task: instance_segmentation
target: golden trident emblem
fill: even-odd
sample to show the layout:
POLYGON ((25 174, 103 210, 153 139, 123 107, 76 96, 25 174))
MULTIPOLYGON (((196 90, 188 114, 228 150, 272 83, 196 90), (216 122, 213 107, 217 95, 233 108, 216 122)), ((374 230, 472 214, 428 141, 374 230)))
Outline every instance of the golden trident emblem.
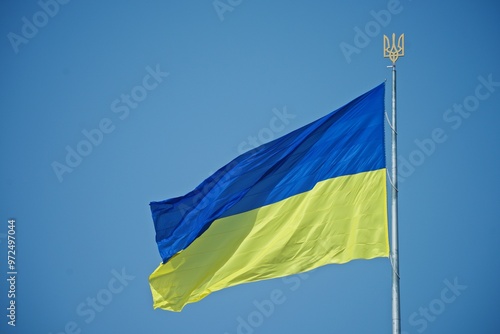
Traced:
POLYGON ((396 47, 396 37, 394 33, 392 35, 392 45, 391 47, 389 39, 385 34, 384 37, 384 57, 389 59, 395 64, 399 57, 405 56, 404 55, 404 34, 400 35, 396 47))

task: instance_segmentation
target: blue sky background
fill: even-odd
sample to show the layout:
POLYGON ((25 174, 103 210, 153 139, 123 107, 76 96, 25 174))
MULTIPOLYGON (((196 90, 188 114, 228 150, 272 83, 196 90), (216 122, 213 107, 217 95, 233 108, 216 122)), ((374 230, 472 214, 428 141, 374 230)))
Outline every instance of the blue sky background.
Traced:
POLYGON ((218 13, 212 1, 71 1, 67 3, 5 0, 0 3, 0 70, 0 156, 0 331, 4 333, 307 333, 390 333, 391 323, 391 268, 388 258, 322 267, 305 275, 238 286, 217 292, 177 313, 153 309, 147 277, 160 264, 148 202, 186 194, 206 177, 256 142, 260 144, 319 118, 388 79, 386 102, 390 111, 390 62, 382 57, 382 34, 406 33, 406 56, 398 61, 399 160, 401 164, 400 205, 400 239, 402 326, 405 333, 498 333, 500 304, 499 274, 500 232, 499 179, 500 107, 500 5, 495 1, 356 1, 219 1, 227 6, 218 13), (17 242, 16 327, 7 326, 7 220, 15 217, 17 242), (53 162, 66 165, 67 148, 87 153, 58 177, 53 162), (258 306, 275 292, 284 296, 269 312, 259 311, 258 306), (84 131, 93 132, 95 145, 86 146, 84 131), (122 94, 135 95, 139 102, 121 102, 122 94), (340 47, 348 44, 357 50, 347 56, 340 47), (289 117, 277 122, 274 118, 286 112, 289 117), (156 79, 147 76, 152 71, 160 72, 156 79), (92 130, 106 131, 101 138, 92 130))

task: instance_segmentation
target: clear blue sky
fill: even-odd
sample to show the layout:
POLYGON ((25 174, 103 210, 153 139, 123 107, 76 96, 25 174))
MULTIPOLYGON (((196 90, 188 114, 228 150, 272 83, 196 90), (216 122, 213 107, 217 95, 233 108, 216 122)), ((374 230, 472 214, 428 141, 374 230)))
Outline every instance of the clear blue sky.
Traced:
POLYGON ((500 120, 500 5, 495 1, 359 1, 356 5, 343 1, 265 1, 229 0, 211 1, 19 1, 7 0, 0 3, 1 60, 0 123, 0 311, 0 332, 5 333, 239 333, 390 333, 391 323, 391 268, 388 258, 322 267, 305 275, 248 284, 220 291, 178 313, 153 309, 147 278, 160 262, 148 202, 183 195, 242 151, 293 130, 332 111, 387 79, 387 107, 390 111, 390 62, 382 57, 382 34, 406 33, 406 56, 398 61, 399 155, 401 166, 400 205, 400 239, 402 326, 405 333, 498 333, 500 246, 499 166, 500 120), (7 235, 9 218, 16 218, 16 328, 7 325, 7 235), (275 292, 284 296, 271 310, 259 311, 259 306, 275 292))

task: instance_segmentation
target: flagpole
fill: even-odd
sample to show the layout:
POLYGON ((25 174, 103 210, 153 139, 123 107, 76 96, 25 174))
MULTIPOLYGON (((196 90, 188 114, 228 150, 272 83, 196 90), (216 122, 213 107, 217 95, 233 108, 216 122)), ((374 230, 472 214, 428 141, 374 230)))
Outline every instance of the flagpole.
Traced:
POLYGON ((399 260, 398 221, 398 201, 397 162, 397 124, 396 101, 396 62, 399 56, 404 56, 404 33, 400 37, 396 46, 395 34, 392 34, 392 45, 390 45, 389 38, 384 35, 384 57, 390 58, 392 65, 387 67, 392 67, 392 120, 390 125, 392 129, 391 144, 391 156, 392 160, 391 177, 391 183, 392 187, 391 196, 391 252, 390 257, 393 269, 392 278, 392 324, 393 334, 401 334, 400 307, 400 291, 399 260))
POLYGON ((398 193, 397 170, 397 140, 396 95, 396 65, 393 63, 392 68, 392 132, 392 171, 391 176, 393 187, 391 192, 392 196, 391 207, 391 235, 392 245, 391 256, 393 264, 392 297, 392 320, 393 334, 401 334, 400 323, 400 289, 399 285, 400 281, 399 272, 399 258, 398 223, 398 193))

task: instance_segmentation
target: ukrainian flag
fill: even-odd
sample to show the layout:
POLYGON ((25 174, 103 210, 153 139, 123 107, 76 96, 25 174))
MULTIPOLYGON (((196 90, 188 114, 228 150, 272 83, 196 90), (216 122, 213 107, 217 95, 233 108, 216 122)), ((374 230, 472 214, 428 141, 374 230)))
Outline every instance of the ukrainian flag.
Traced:
POLYGON ((327 264, 344 263, 354 259, 367 259, 389 256, 386 195, 386 169, 384 143, 384 83, 375 88, 329 114, 284 136, 245 153, 217 171, 194 190, 184 196, 150 204, 156 231, 156 239, 163 262, 151 275, 149 279, 155 307, 180 312, 186 304, 196 302, 215 291, 239 284, 301 273, 327 264))

